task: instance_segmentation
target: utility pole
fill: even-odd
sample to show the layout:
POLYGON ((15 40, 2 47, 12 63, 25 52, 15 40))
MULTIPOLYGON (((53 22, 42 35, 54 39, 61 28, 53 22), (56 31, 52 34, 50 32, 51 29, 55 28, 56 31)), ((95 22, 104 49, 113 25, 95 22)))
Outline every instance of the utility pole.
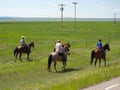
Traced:
POLYGON ((74 4, 74 29, 76 30, 77 29, 76 26, 76 6, 77 2, 73 2, 72 4, 74 4))
POLYGON ((64 7, 62 7, 66 5, 64 4, 59 4, 61 13, 61 29, 63 29, 63 13, 64 7))

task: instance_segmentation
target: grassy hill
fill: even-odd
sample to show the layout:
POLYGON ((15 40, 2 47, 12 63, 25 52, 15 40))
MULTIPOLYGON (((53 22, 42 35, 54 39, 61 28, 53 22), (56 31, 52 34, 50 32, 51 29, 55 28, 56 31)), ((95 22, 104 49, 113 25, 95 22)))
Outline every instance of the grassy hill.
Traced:
POLYGON ((115 24, 112 22, 78 22, 77 25, 77 30, 74 30, 74 23, 72 22, 64 22, 64 28, 62 29, 60 28, 61 23, 59 22, 0 22, 0 89, 3 90, 77 90, 77 89, 86 87, 112 78, 120 76, 120 49, 119 51, 120 45, 120 22, 119 22, 115 24), (53 50, 55 43, 58 39, 62 41, 62 43, 67 43, 68 41, 71 45, 70 51, 71 53, 68 57, 67 65, 65 71, 62 70, 62 63, 58 62, 57 65, 58 72, 55 72, 55 71, 52 63, 52 72, 48 72, 47 69, 47 59, 49 55, 53 50), (103 61, 101 67, 99 68, 97 63, 97 67, 92 66, 91 68, 90 63, 90 58, 91 50, 95 48, 96 47, 96 43, 98 39, 102 39, 104 46, 105 42, 110 44, 111 51, 107 53, 107 65, 105 68, 103 61), (30 61, 26 61, 26 54, 22 55, 22 61, 24 62, 20 62, 18 58, 16 63, 14 62, 14 58, 13 51, 16 46, 20 45, 20 38, 23 34, 27 43, 34 41, 35 45, 35 48, 32 48, 30 56, 30 61))

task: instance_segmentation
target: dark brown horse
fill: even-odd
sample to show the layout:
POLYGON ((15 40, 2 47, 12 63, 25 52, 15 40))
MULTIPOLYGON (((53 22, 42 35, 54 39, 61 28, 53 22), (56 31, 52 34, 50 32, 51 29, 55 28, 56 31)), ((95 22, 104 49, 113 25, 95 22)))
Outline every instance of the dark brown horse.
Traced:
MULTIPOLYGON (((53 52, 49 55, 48 60, 48 69, 49 73, 51 70, 50 69, 52 61, 54 62, 54 67, 55 71, 57 71, 56 66, 57 61, 61 61, 63 63, 63 67, 65 71, 66 61, 63 61, 62 59, 62 55, 61 57, 58 53, 54 52, 53 52)), ((70 50, 69 51, 70 45, 69 43, 66 44, 64 44, 62 45, 64 49, 66 56, 68 54, 70 50)))
POLYGON ((97 59, 99 59, 99 68, 101 65, 101 59, 104 59, 104 64, 106 67, 106 50, 110 51, 108 50, 110 50, 109 44, 105 44, 103 47, 103 48, 105 52, 105 54, 102 53, 100 49, 97 48, 92 51, 91 54, 91 62, 90 62, 92 66, 92 64, 95 57, 95 65, 96 67, 97 59))
MULTIPOLYGON (((30 51, 29 53, 24 46, 17 46, 14 50, 15 62, 16 62, 17 57, 19 54, 19 58, 21 62, 22 60, 21 58, 22 54, 23 53, 27 53, 27 57, 26 60, 30 59, 29 58, 30 51)), ((28 44, 29 49, 31 49, 32 46, 34 49, 34 42, 32 42, 28 44)))

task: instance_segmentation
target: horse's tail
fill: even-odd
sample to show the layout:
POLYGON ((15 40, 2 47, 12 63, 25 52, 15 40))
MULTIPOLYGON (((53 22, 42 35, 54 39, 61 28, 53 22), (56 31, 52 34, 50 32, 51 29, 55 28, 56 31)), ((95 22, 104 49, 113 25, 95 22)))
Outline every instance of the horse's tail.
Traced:
POLYGON ((17 50, 17 46, 14 50, 14 57, 15 55, 17 50))
POLYGON ((92 50, 91 55, 91 59, 95 58, 94 57, 94 50, 92 50))
POLYGON ((93 61, 94 55, 94 50, 92 50, 91 55, 91 66, 93 61))
POLYGON ((48 69, 50 72, 50 68, 52 60, 52 54, 50 54, 48 58, 48 69))

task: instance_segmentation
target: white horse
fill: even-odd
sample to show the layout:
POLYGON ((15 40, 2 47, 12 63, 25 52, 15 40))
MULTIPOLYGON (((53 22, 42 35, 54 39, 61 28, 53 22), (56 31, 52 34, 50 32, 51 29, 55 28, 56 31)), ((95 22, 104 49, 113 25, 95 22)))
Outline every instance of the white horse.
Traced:
MULTIPOLYGON (((49 73, 51 70, 50 69, 52 61, 54 61, 54 68, 57 72, 56 65, 57 61, 61 61, 63 63, 63 67, 65 71, 66 61, 63 61, 62 58, 63 58, 61 54, 60 56, 60 54, 56 52, 53 52, 49 55, 48 60, 48 69, 49 73)), ((70 45, 69 43, 65 44, 62 45, 64 49, 65 53, 65 55, 67 55, 69 51, 70 45)))

